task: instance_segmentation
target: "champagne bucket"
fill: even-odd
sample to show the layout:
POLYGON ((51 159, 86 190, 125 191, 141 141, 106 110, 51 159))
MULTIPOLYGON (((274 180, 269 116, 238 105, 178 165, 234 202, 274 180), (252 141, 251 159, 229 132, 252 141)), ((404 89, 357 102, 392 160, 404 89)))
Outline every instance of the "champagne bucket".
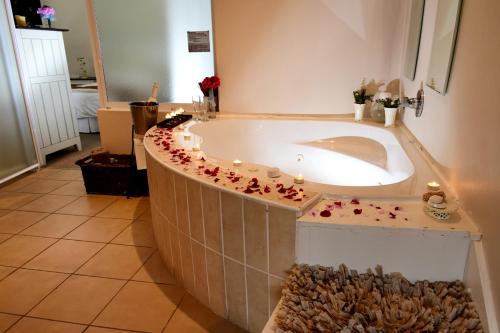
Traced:
POLYGON ((132 115, 133 122, 134 126, 134 133, 140 135, 144 135, 151 127, 155 126, 157 122, 158 108, 159 104, 154 102, 133 102, 129 104, 132 115))

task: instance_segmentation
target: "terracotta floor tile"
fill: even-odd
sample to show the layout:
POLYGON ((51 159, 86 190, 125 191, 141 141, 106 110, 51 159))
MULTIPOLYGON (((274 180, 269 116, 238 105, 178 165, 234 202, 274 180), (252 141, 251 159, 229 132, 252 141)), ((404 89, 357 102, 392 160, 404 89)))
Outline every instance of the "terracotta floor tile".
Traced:
POLYGON ((20 178, 17 180, 10 182, 9 183, 4 185, 0 185, 0 192, 15 192, 24 187, 36 181, 37 179, 32 177, 26 176, 27 177, 20 178))
POLYGON ((21 207, 20 210, 28 211, 47 212, 51 213, 65 206, 71 202, 76 200, 79 197, 73 196, 67 196, 47 194, 21 207))
POLYGON ((87 194, 86 191, 84 184, 82 181, 71 181, 65 185, 51 192, 51 194, 68 195, 83 196, 87 194))
POLYGON ((4 312, 24 315, 67 278, 67 274, 19 269, 0 282, 0 296, 0 312, 4 312))
POLYGON ((2 192, 0 195, 0 209, 8 209, 13 210, 18 208, 40 197, 40 194, 23 193, 9 192, 2 192))
POLYGON ((130 281, 116 296, 112 301, 97 318, 93 323, 96 325, 124 329, 151 332, 160 332, 166 324, 179 303, 184 293, 182 289, 174 286, 160 285, 148 283, 130 281))
POLYGON ((77 271, 77 274, 89 275, 112 278, 123 279, 130 279, 146 261, 153 251, 153 249, 148 248, 109 244, 77 271))
POLYGON ((17 190, 17 192, 34 193, 45 194, 53 191, 69 183, 67 181, 55 180, 51 180, 47 179, 45 180, 39 179, 17 190))
POLYGON ((11 210, 0 209, 0 217, 5 215, 11 212, 11 210))
POLYGON ((56 239, 36 237, 16 235, 0 244, 0 265, 19 267, 37 255, 57 241, 56 239))
POLYGON ((48 215, 47 213, 17 211, 13 211, 5 216, 0 217, 0 232, 5 233, 16 233, 20 232, 25 229, 34 224, 48 215))
POLYGON ((156 247, 156 243, 155 240, 152 226, 150 222, 146 221, 136 221, 130 225, 122 232, 118 236, 112 240, 112 243, 130 245, 152 247, 156 247))
POLYGON ((59 214, 51 214, 37 223, 28 228, 21 232, 21 234, 28 235, 48 237, 61 238, 76 228, 88 219, 88 217, 84 216, 65 215, 59 214))
POLYGON ((140 269, 134 276, 132 280, 138 281, 151 282, 161 283, 168 284, 175 284, 176 282, 175 278, 168 272, 159 252, 155 252, 140 269))
POLYGON ((9 331, 9 333, 80 333, 85 330, 86 326, 82 325, 67 323, 60 322, 56 321, 34 318, 24 317, 12 327, 9 331))
POLYGON ((80 276, 70 276, 69 278, 32 310, 29 315, 33 316, 82 324, 89 324, 114 296, 125 282, 119 280, 80 276))
POLYGON ((163 333, 175 333, 179 332, 200 333, 242 333, 247 332, 213 313, 212 311, 205 307, 190 295, 186 293, 179 307, 169 322, 163 333))
POLYGON ((100 327, 90 326, 85 333, 129 333, 132 331, 115 330, 117 329, 104 328, 100 327))
POLYGON ((149 201, 145 198, 120 198, 115 202, 97 215, 99 217, 115 218, 119 218, 134 219, 140 216, 145 210, 147 205, 149 207, 149 201))
POLYGON ((6 332, 8 328, 9 328, 21 317, 16 315, 6 314, 0 313, 0 333, 6 332))
POLYGON ((62 169, 53 168, 47 167, 45 167, 31 174, 29 177, 40 179, 51 179, 52 176, 60 172, 62 169))
POLYGON ((14 267, 0 266, 0 280, 1 280, 7 276, 15 270, 18 269, 14 267))
POLYGON ((81 170, 77 169, 73 170, 74 169, 70 169, 66 170, 62 169, 57 172, 50 175, 45 178, 56 180, 64 180, 68 181, 75 180, 79 180, 83 177, 82 176, 81 170))
POLYGON ((50 271, 68 273, 73 273, 89 259, 105 246, 104 244, 69 240, 59 240, 59 241, 37 256, 22 267, 27 268, 50 271))
POLYGON ((88 241, 103 242, 109 242, 125 229, 133 220, 98 218, 94 217, 89 220, 81 225, 66 236, 64 237, 67 239, 84 240, 88 241))
POLYGON ((95 215, 117 200, 117 197, 111 196, 86 196, 80 198, 58 211, 58 213, 76 215, 94 216, 95 215))

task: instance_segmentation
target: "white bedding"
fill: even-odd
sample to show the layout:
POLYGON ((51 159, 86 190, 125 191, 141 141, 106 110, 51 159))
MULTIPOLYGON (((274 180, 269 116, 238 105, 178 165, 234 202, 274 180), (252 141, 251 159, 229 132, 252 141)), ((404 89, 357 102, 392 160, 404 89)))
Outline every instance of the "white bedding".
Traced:
POLYGON ((99 132, 99 129, 97 121, 97 110, 99 107, 99 100, 98 93, 97 89, 79 88, 72 88, 72 101, 73 107, 77 117, 79 130, 80 133, 92 133, 99 132))

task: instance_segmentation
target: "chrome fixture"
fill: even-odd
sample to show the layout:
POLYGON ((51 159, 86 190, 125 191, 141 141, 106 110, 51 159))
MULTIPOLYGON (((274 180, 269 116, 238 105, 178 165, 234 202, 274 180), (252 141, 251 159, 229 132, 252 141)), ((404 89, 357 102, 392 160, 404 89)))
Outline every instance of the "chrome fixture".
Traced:
POLYGON ((403 101, 402 102, 402 106, 406 108, 407 107, 414 109, 415 109, 415 113, 416 117, 420 117, 422 115, 424 104, 424 92, 422 88, 421 88, 417 91, 417 95, 416 98, 412 98, 404 97, 403 101))

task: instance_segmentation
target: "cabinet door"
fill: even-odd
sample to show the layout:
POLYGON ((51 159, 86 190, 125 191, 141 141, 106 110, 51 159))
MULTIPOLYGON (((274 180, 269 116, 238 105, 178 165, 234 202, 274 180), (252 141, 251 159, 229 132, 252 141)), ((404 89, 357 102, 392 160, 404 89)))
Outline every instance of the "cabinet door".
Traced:
POLYGON ((71 89, 62 32, 55 31, 27 30, 21 29, 16 31, 19 38, 25 76, 29 90, 33 113, 37 126, 36 130, 40 149, 56 145, 63 148, 65 142, 79 137, 77 124, 71 101, 71 89))

